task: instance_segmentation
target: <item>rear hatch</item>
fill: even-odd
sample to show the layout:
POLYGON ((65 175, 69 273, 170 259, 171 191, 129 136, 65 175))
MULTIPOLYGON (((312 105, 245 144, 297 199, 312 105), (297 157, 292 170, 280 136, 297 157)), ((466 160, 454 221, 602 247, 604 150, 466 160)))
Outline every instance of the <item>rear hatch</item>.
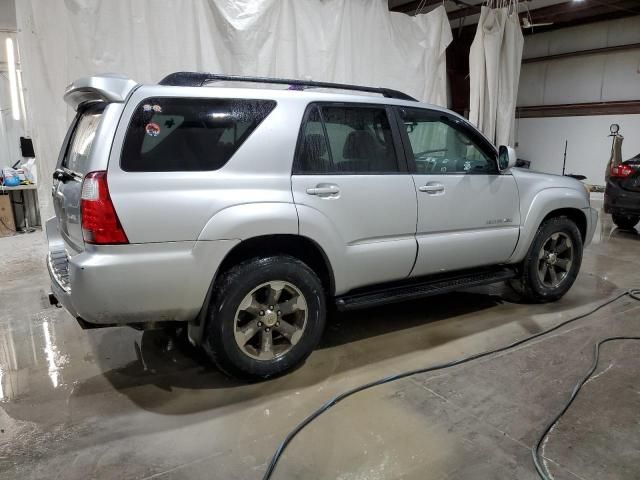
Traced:
POLYGON ((83 251, 84 247, 81 219, 81 202, 82 184, 84 177, 90 170, 90 157, 94 140, 104 112, 105 104, 99 103, 80 109, 70 128, 66 141, 58 161, 57 169, 54 173, 53 188, 53 202, 60 232, 67 245, 77 252, 83 251))
MULTIPOLYGON (((81 199, 83 183, 88 172, 106 171, 111 143, 122 107, 130 95, 138 86, 135 81, 119 75, 105 74, 78 79, 68 86, 64 96, 65 102, 77 112, 65 138, 54 174, 52 191, 54 208, 58 222, 58 230, 66 245, 67 254, 80 253, 84 248, 82 224, 81 199)), ((98 206, 104 207, 102 199, 98 197, 98 206)), ((106 176, 103 180, 103 189, 106 189, 106 176)))

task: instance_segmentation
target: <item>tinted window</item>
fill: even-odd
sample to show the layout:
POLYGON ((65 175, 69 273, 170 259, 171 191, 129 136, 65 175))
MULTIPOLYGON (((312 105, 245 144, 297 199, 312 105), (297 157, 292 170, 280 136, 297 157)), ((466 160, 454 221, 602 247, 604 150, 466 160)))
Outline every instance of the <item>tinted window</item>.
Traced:
POLYGON ((326 139, 318 107, 314 107, 307 115, 307 119, 302 129, 301 139, 297 159, 297 166, 296 170, 307 173, 324 172, 332 171, 331 161, 326 139))
POLYGON ((207 171, 219 169, 227 162, 247 138, 275 107, 276 102, 267 100, 222 99, 150 98, 139 104, 133 116, 126 136, 121 159, 121 168, 126 171, 207 171))
POLYGON ((399 169, 391 129, 385 108, 358 106, 322 106, 313 108, 308 113, 302 129, 294 173, 374 173, 396 173, 399 169))
POLYGON ((470 131, 444 116, 437 113, 422 110, 402 109, 401 115, 415 161, 417 173, 425 174, 448 173, 496 173, 496 166, 495 159, 470 131))
POLYGON ((62 166, 79 173, 87 173, 89 168, 88 159, 99 123, 102 117, 103 106, 97 106, 86 110, 82 113, 77 123, 66 154, 62 162, 62 166))

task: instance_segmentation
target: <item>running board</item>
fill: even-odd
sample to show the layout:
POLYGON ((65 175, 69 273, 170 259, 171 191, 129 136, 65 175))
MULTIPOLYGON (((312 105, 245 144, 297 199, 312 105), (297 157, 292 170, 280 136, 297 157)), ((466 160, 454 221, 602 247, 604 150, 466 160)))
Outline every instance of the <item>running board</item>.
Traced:
POLYGON ((380 286, 375 286, 368 289, 359 289, 336 298, 336 305, 339 311, 352 310, 417 299, 471 287, 495 283, 511 279, 517 276, 513 269, 502 267, 497 268, 477 269, 471 271, 457 272, 428 277, 424 277, 410 281, 397 282, 380 286))

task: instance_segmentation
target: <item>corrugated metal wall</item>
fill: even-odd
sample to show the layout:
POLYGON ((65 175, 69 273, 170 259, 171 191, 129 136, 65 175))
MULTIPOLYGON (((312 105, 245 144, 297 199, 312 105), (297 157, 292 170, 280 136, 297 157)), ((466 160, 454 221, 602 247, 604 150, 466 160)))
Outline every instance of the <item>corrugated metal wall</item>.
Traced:
MULTIPOLYGON (((640 111, 634 114, 529 118, 516 119, 516 136, 518 156, 532 162, 531 169, 552 173, 561 174, 565 142, 568 142, 567 157, 567 173, 579 173, 587 176, 589 183, 604 185, 604 172, 611 146, 611 140, 608 136, 610 123, 619 123, 625 139, 623 145, 623 157, 628 158, 640 152, 640 111)), ((552 59, 523 64, 517 106, 524 107, 619 101, 640 100, 640 49, 552 59)), ((529 59, 575 52, 640 43, 640 16, 580 26, 525 37, 524 58, 529 59)))
MULTIPOLYGON (((523 64, 518 100, 518 106, 534 106, 629 100, 640 100, 640 48, 633 50, 547 60, 539 62, 523 64)), ((526 37, 523 59, 528 59, 622 45, 640 44, 640 16, 604 22, 559 30, 526 37)))

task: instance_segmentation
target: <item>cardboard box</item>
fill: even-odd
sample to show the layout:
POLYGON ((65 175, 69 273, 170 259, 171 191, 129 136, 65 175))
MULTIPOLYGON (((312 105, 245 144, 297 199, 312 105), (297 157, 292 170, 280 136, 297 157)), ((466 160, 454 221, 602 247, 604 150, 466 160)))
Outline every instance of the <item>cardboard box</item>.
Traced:
POLYGON ((3 237, 13 235, 15 232, 15 222, 9 194, 0 194, 0 237, 3 237))

